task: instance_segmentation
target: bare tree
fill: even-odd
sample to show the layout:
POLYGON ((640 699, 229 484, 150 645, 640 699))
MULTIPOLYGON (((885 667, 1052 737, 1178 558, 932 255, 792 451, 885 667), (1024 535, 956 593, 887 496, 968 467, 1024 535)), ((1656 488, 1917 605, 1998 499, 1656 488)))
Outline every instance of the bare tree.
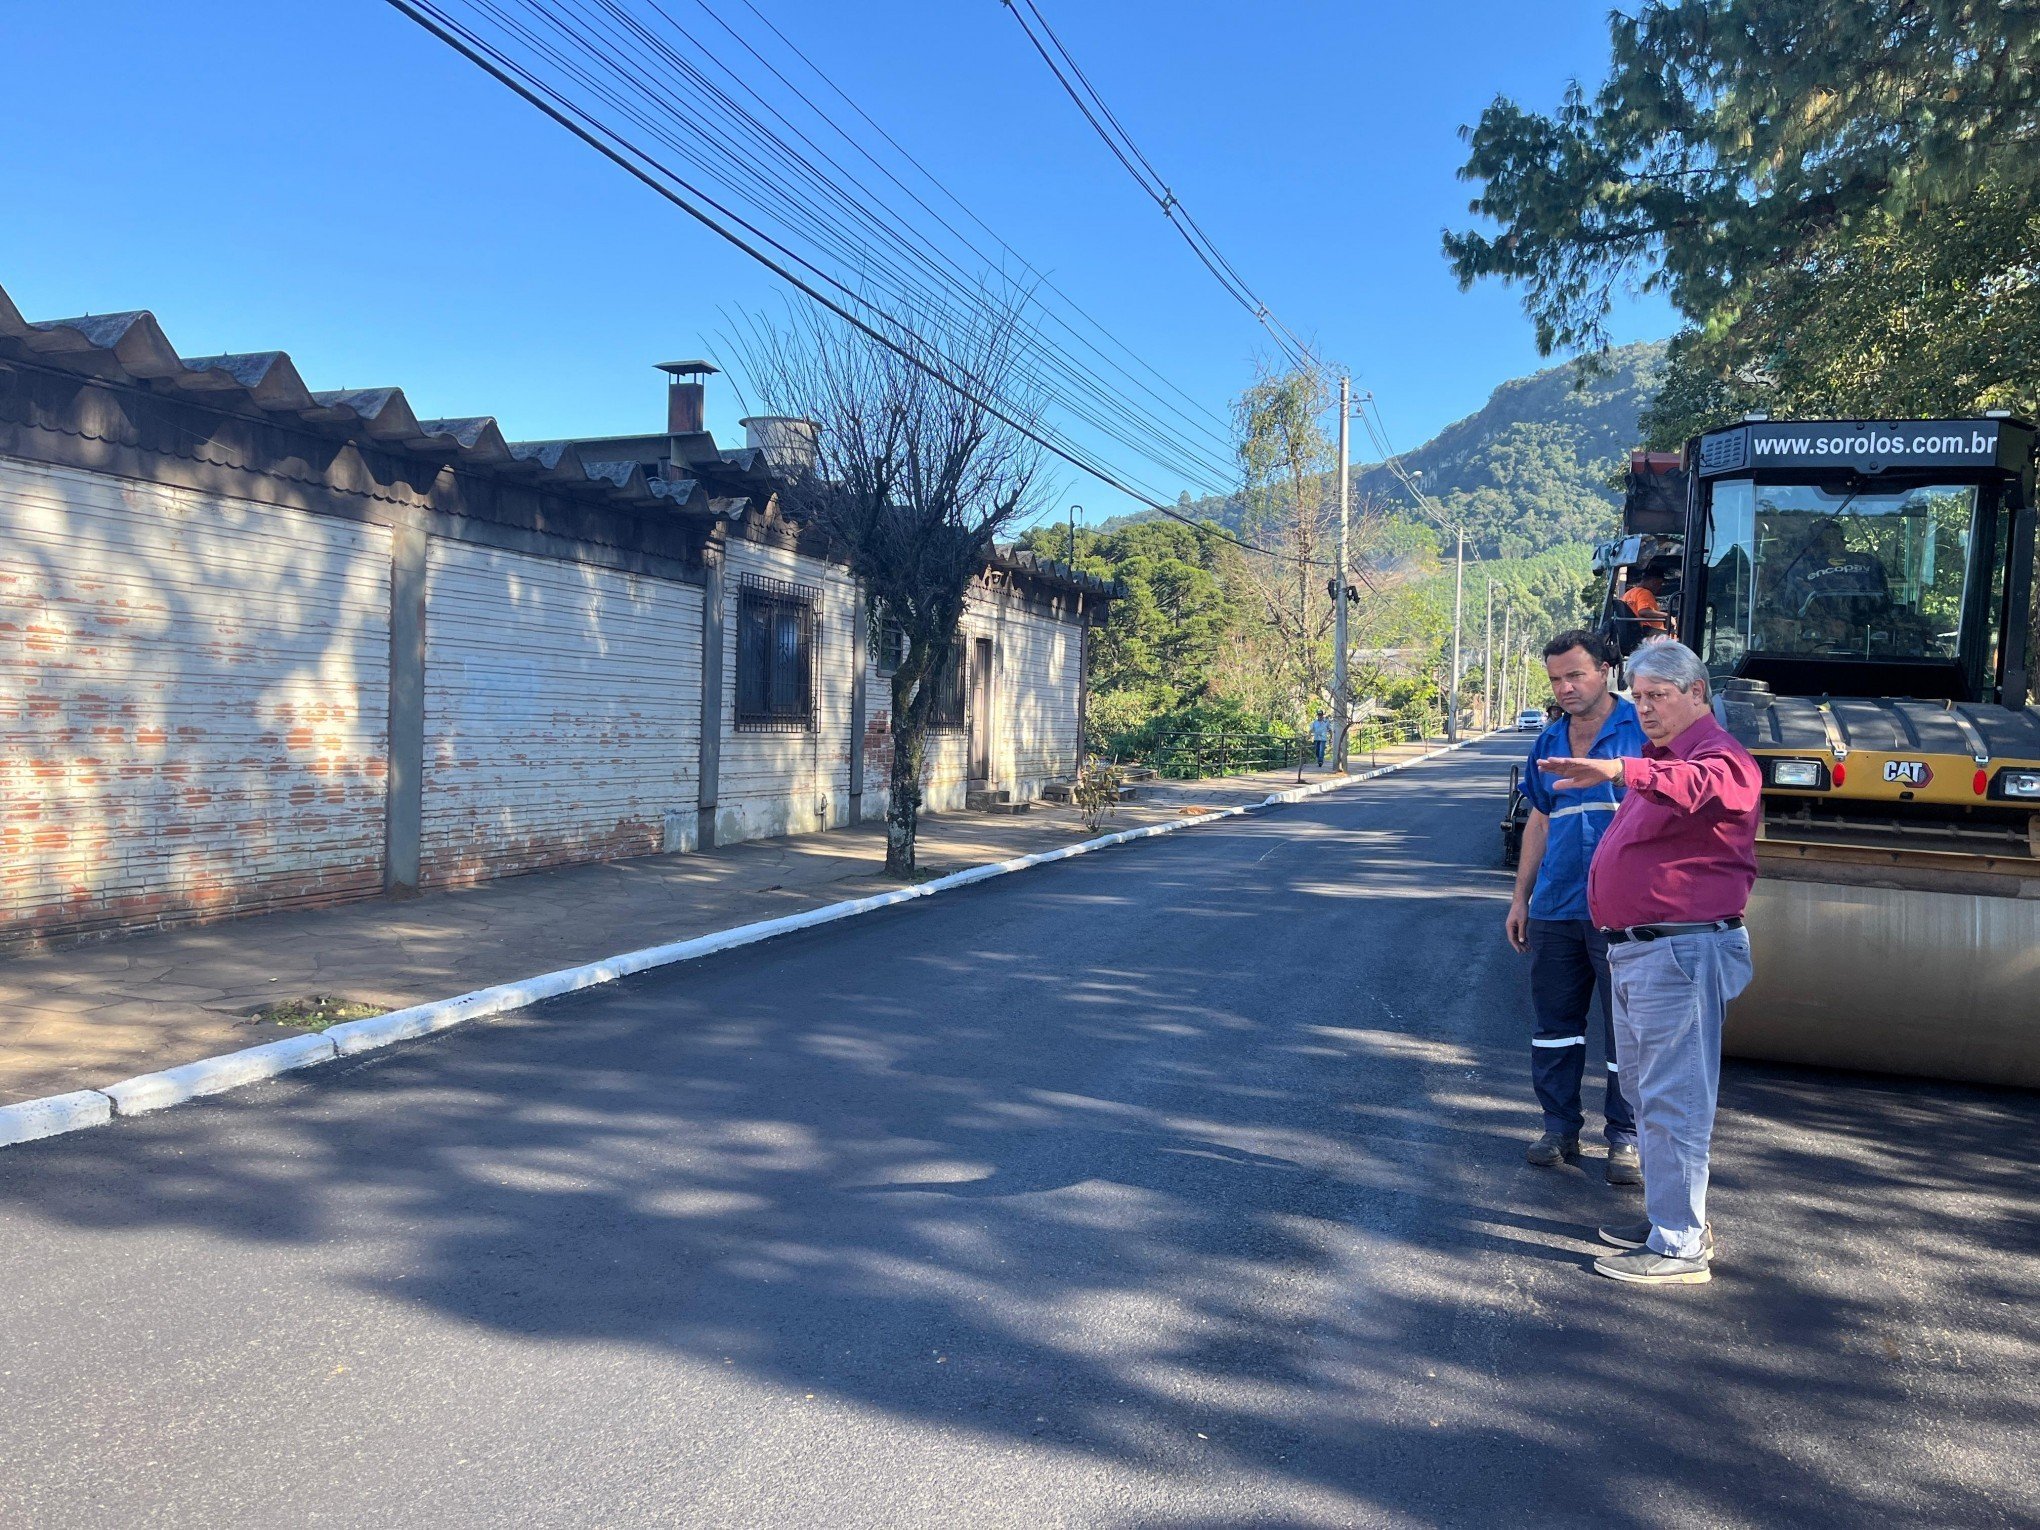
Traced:
POLYGON ((753 389, 770 412, 810 419, 817 426, 814 469, 794 477, 783 501, 787 514, 827 537, 875 601, 881 627, 899 634, 903 644, 891 682, 887 873, 912 877, 925 774, 926 738, 941 686, 964 660, 955 639, 972 584, 984 570, 998 534, 1041 509, 1048 490, 1042 447, 1027 432, 1038 428, 1043 402, 1020 363, 1023 295, 1004 307, 988 298, 972 315, 917 316, 914 330, 880 318, 869 332, 816 308, 796 309, 780 320, 753 316, 740 323, 736 344, 753 389))

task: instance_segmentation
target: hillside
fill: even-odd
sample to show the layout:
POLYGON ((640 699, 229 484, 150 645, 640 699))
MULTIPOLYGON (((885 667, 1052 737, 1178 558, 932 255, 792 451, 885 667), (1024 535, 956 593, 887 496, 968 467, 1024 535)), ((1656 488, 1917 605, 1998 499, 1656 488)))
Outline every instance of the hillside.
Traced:
MULTIPOLYGON (((1662 371, 1665 345, 1651 342, 1621 348, 1609 354, 1609 371, 1576 388, 1574 364, 1551 368, 1497 386, 1483 408, 1402 455, 1402 464, 1450 516, 1468 525, 1470 557, 1526 557, 1563 544, 1593 541, 1612 531, 1618 499, 1611 483, 1630 449, 1639 443, 1638 422, 1662 371)), ((1409 496, 1384 464, 1370 463, 1354 470, 1356 496, 1372 496, 1383 506, 1409 508, 1409 496)), ((1236 528, 1238 505, 1206 499, 1185 508, 1236 528)))

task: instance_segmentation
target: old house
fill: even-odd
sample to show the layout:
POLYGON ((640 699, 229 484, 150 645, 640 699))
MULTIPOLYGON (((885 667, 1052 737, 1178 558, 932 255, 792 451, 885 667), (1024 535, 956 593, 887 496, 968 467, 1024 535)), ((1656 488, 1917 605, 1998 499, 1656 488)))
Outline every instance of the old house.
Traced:
MULTIPOLYGON (((752 837, 830 829, 884 815, 887 641, 850 573, 779 513, 777 492, 799 422, 751 420, 745 448, 723 450, 703 426, 704 363, 670 367, 666 432, 589 441, 509 442, 491 418, 419 419, 399 388, 313 393, 284 352, 185 358, 147 312, 29 323, 0 291, 0 945, 456 885, 572 862, 694 849, 752 837)), ((1113 591, 1046 560, 1000 551, 983 572, 964 627, 966 658, 931 750, 930 807, 1030 796, 1074 769, 1080 734, 1085 633, 1113 591)))

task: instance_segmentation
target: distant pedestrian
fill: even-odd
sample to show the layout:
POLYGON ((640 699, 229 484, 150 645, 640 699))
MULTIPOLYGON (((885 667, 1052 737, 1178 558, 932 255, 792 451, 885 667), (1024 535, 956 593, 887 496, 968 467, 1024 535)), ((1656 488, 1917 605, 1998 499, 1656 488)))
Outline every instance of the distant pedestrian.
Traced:
POLYGON ((1609 941, 1617 1053, 1626 1087, 1633 1091, 1639 1117, 1646 1220, 1599 1229, 1601 1240, 1626 1252, 1602 1256, 1593 1268, 1615 1279, 1647 1283, 1703 1283, 1711 1278, 1712 1237, 1706 1213, 1711 1137, 1717 1102, 1724 1009, 1752 979, 1751 953, 1743 917, 1756 872, 1755 846, 1761 817, 1761 773, 1753 758, 1712 716, 1707 670, 1695 653, 1677 642, 1664 640, 1641 646, 1627 667, 1647 746, 1641 759, 1549 758, 1539 765, 1556 782, 1580 789, 1621 782, 1629 792, 1597 849, 1588 878, 1591 915, 1609 941))
POLYGON ((1331 724, 1325 712, 1320 710, 1311 725, 1311 735, 1317 766, 1321 769, 1325 764, 1327 747, 1331 737, 1331 724))
POLYGON ((1554 783, 1538 767, 1550 757, 1586 757, 1602 763, 1642 753, 1647 741, 1633 706, 1612 690, 1614 654, 1606 637, 1576 628, 1556 635, 1544 648, 1544 661, 1560 717, 1546 726, 1531 749, 1522 784, 1531 809, 1505 929, 1512 947, 1529 955, 1533 1024, 1530 1049, 1532 1082, 1543 1116, 1543 1132, 1527 1147, 1527 1162, 1545 1168, 1577 1159, 1584 1118, 1581 1095, 1590 1035, 1597 1036, 1607 1062, 1603 1103, 1607 1181, 1631 1186, 1641 1179, 1633 1113, 1616 1070, 1607 943, 1589 916, 1587 886, 1590 861, 1623 796, 1619 783, 1603 782, 1577 789, 1554 783))

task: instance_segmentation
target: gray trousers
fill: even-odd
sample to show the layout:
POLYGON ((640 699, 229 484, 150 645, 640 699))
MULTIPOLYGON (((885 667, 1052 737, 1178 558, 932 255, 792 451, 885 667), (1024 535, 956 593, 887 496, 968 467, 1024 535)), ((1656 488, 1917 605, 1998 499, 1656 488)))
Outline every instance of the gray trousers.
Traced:
POLYGON ((1612 945, 1609 957, 1614 1036, 1622 1085, 1636 1111, 1646 1213, 1651 1223, 1650 1246, 1661 1253, 1686 1258, 1699 1258, 1706 1218, 1709 1153, 1718 1093, 1723 1018, 1727 1004, 1746 988, 1753 974, 1747 931, 1738 929, 1612 945))

